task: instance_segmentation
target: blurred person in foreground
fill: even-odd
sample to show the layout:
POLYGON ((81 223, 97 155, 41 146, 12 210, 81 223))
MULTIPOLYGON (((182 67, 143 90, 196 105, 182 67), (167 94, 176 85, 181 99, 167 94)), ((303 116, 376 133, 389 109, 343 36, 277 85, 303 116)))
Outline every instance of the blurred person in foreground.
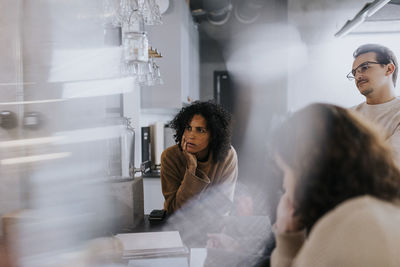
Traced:
POLYGON ((333 105, 323 104, 313 104, 297 112, 282 125, 276 133, 272 145, 277 164, 283 173, 283 186, 285 191, 280 200, 277 210, 277 220, 274 226, 277 244, 271 258, 271 267, 293 266, 303 267, 320 266, 362 267, 383 266, 390 267, 400 266, 400 256, 398 248, 400 243, 400 173, 392 158, 390 149, 376 130, 361 120, 351 111, 333 105))
POLYGON ((190 200, 207 195, 203 194, 215 186, 225 196, 227 200, 233 201, 234 191, 238 173, 236 150, 231 145, 231 115, 219 105, 209 102, 203 102, 197 101, 192 104, 182 108, 171 122, 170 127, 174 129, 175 133, 174 137, 177 144, 166 149, 161 156, 161 178, 162 190, 165 200, 164 205, 164 209, 170 214, 181 208, 186 203, 190 200))
POLYGON ((351 108, 361 114, 367 119, 382 126, 386 132, 385 138, 394 147, 396 160, 400 167, 400 98, 396 97, 395 90, 398 72, 398 65, 396 57, 391 50, 384 46, 376 44, 366 44, 357 48, 353 54, 354 60, 351 72, 346 76, 350 80, 354 80, 356 86, 361 94, 365 96, 366 101, 358 105, 351 108))

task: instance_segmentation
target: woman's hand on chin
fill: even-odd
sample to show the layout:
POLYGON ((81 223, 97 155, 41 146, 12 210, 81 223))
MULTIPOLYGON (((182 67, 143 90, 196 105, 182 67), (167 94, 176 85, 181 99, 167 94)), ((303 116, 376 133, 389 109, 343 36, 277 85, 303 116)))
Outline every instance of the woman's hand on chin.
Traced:
POLYGON ((186 158, 187 162, 187 168, 188 168, 190 172, 195 173, 197 166, 197 159, 195 155, 187 151, 187 143, 185 137, 186 136, 182 136, 182 139, 181 144, 182 150, 186 158))

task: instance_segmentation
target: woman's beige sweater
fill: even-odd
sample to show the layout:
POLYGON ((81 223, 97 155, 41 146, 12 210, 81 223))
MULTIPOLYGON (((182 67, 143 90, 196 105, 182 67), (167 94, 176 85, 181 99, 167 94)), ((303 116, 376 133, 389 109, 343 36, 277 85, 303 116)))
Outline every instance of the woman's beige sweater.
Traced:
POLYGON ((315 266, 332 267, 400 267, 400 205, 380 200, 370 196, 363 196, 348 200, 321 218, 314 226, 306 241, 304 232, 300 232, 288 234, 276 234, 277 246, 271 255, 271 267, 311 267, 315 266))

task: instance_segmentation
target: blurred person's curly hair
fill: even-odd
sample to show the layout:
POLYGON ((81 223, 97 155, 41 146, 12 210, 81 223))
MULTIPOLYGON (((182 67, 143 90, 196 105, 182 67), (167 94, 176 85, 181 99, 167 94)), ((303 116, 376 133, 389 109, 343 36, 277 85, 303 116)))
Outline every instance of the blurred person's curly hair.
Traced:
POLYGON ((204 117, 207 123, 207 129, 210 133, 210 137, 209 148, 213 155, 213 161, 216 162, 224 160, 227 155, 231 145, 231 115, 221 106, 210 101, 205 102, 195 101, 190 105, 182 108, 170 123, 170 127, 175 130, 175 142, 178 143, 180 148, 182 139, 185 129, 191 121, 194 115, 200 115, 204 117))
POLYGON ((313 104, 295 113, 275 133, 271 143, 274 153, 280 157, 293 171, 295 178, 294 208, 301 221, 309 232, 318 219, 341 203, 351 198, 364 195, 370 195, 380 199, 391 201, 400 198, 400 172, 394 161, 391 149, 385 142, 385 137, 380 135, 374 126, 362 121, 354 112, 337 106, 326 104, 313 104))

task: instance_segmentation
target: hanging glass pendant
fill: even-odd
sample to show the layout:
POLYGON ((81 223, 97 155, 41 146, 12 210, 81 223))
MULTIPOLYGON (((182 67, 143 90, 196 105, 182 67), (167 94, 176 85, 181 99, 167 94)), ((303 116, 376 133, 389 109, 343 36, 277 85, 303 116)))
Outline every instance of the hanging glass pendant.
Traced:
POLYGON ((123 40, 123 56, 121 70, 123 75, 127 76, 131 76, 135 77, 137 82, 143 84, 143 77, 141 76, 146 76, 148 72, 144 66, 147 66, 147 62, 149 61, 148 48, 148 41, 146 32, 125 32, 123 40))
POLYGON ((142 6, 140 6, 143 16, 145 24, 150 25, 157 25, 162 24, 161 17, 161 15, 159 7, 155 0, 138 0, 140 1, 142 6))
POLYGON ((104 0, 104 5, 105 17, 110 19, 114 26, 119 27, 129 27, 137 23, 142 19, 146 25, 156 25, 162 23, 161 19, 161 15, 159 7, 155 0, 104 0))
POLYGON ((132 61, 147 62, 149 57, 148 54, 148 41, 146 32, 127 32, 125 33, 124 34, 123 42, 124 56, 124 61, 128 61, 126 62, 132 61))
MULTIPOLYGON (((104 0, 104 7, 106 24, 111 24, 115 27, 120 27, 122 36, 122 46, 123 50, 121 62, 121 75, 134 77, 137 83, 141 85, 153 85, 162 83, 159 68, 152 59, 153 55, 149 56, 149 48, 147 34, 144 30, 144 24, 150 25, 161 24, 161 16, 159 6, 155 0, 104 0)), ((161 57, 158 53, 156 57, 161 57)))

